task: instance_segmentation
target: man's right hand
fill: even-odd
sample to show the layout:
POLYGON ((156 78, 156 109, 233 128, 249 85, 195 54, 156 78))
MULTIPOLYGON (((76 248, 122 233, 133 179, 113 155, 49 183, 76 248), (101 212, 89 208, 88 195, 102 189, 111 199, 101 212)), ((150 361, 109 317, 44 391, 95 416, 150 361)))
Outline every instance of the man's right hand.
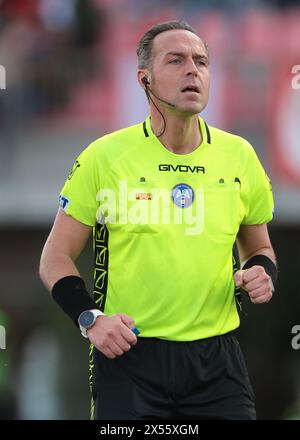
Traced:
POLYGON ((117 314, 109 316, 104 315, 97 317, 95 324, 86 332, 91 343, 108 358, 114 359, 118 356, 120 356, 131 349, 131 347, 137 343, 137 337, 131 329, 135 327, 134 320, 129 316, 125 314, 117 314))

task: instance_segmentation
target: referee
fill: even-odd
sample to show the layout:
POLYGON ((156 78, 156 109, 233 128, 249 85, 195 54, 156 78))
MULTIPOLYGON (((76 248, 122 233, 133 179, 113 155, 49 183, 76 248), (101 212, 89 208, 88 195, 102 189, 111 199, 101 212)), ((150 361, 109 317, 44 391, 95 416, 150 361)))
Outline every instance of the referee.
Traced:
POLYGON ((186 22, 171 21, 153 26, 143 35, 138 48, 138 81, 149 101, 150 115, 144 122, 109 134, 95 141, 79 155, 61 191, 59 210, 41 257, 40 276, 54 299, 91 343, 90 367, 92 402, 92 418, 100 420, 126 419, 256 419, 254 396, 241 349, 233 332, 239 325, 236 296, 237 286, 246 291, 254 305, 270 302, 277 275, 276 260, 270 241, 266 224, 272 219, 273 203, 271 184, 251 145, 245 139, 210 126, 198 115, 207 105, 210 79, 209 68, 209 54, 207 45, 186 22), (93 297, 89 295, 75 264, 93 230, 95 260, 93 297), (243 268, 236 271, 232 251, 236 241, 243 268))

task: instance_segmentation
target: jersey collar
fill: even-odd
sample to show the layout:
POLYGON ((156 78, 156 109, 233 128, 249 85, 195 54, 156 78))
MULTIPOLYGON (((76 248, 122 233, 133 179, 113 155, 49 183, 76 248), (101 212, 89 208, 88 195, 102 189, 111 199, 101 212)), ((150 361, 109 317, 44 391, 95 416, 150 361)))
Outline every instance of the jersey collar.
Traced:
MULTIPOLYGON (((198 121, 199 119, 199 125, 202 137, 202 141, 201 145, 205 144, 206 145, 211 145, 211 135, 209 127, 205 121, 199 116, 198 121)), ((152 130, 150 116, 148 116, 142 125, 145 138, 154 136, 156 137, 152 130)))

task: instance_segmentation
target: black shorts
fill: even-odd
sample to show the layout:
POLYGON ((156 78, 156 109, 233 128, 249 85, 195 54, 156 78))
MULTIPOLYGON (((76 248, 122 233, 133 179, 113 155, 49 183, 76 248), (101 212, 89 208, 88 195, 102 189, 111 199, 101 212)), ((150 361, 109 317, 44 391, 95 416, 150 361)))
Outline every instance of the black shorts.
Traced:
POLYGON ((92 380, 92 392, 94 403, 94 419, 99 420, 152 420, 159 419, 164 420, 175 419, 179 420, 224 419, 256 419, 253 391, 249 379, 243 355, 237 339, 231 332, 225 335, 188 342, 167 341, 155 338, 146 338, 138 337, 137 344, 121 356, 111 360, 94 348, 94 364, 92 380))

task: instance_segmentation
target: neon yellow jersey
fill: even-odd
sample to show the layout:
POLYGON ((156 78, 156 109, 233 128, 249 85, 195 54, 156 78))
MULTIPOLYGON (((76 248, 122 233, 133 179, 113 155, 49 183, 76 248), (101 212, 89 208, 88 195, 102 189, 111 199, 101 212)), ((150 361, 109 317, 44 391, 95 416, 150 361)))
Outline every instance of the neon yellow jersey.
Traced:
POLYGON ((242 138, 209 126, 199 117, 199 124, 203 139, 201 145, 190 154, 175 154, 163 146, 153 133, 149 117, 144 123, 114 132, 95 141, 79 156, 61 192, 60 203, 66 213, 78 221, 94 228, 95 271, 95 300, 106 314, 125 313, 132 317, 142 336, 181 341, 190 341, 227 333, 239 326, 239 318, 235 304, 232 257, 232 250, 240 225, 263 224, 272 220, 273 200, 270 182, 251 145, 242 138))

